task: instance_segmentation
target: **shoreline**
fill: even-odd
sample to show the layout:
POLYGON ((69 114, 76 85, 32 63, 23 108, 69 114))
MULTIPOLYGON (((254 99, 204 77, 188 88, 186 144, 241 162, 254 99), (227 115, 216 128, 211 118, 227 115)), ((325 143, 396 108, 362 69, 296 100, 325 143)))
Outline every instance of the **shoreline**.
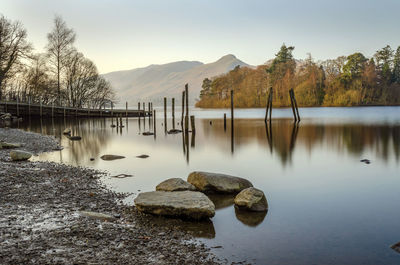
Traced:
MULTIPOLYGON (((89 263, 114 264, 217 264, 221 263, 204 244, 197 241, 191 232, 181 229, 187 222, 182 220, 154 216, 140 213, 135 207, 122 204, 122 200, 128 195, 110 191, 99 179, 105 173, 82 167, 76 167, 50 162, 14 162, 9 159, 9 149, 0 149, 0 219, 0 264, 85 264, 89 263), (96 213, 107 214, 99 217, 96 213)), ((61 147, 55 138, 35 133, 27 132, 21 130, 0 128, 0 140, 8 142, 21 143, 22 147, 17 149, 37 154, 54 150, 60 150, 61 147)))

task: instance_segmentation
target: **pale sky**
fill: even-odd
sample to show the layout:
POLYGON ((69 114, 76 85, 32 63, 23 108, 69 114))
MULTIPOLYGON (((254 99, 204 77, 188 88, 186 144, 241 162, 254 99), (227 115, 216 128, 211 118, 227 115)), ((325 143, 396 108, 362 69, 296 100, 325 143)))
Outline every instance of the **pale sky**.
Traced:
POLYGON ((287 0, 283 1, 223 0, 210 1, 206 0, 145 0, 141 1, 125 0, 0 0, 0 13, 13 20, 20 20, 28 30, 28 38, 38 52, 43 52, 47 41, 46 35, 51 30, 55 13, 61 15, 69 27, 73 28, 77 34, 76 47, 95 63, 101 73, 142 67, 152 64, 160 64, 182 60, 195 60, 207 63, 212 62, 227 54, 233 54, 248 64, 259 65, 272 58, 283 43, 295 46, 294 56, 299 59, 305 58, 309 52, 317 61, 361 51, 365 56, 372 56, 376 50, 388 44, 395 48, 400 45, 400 0, 287 0))

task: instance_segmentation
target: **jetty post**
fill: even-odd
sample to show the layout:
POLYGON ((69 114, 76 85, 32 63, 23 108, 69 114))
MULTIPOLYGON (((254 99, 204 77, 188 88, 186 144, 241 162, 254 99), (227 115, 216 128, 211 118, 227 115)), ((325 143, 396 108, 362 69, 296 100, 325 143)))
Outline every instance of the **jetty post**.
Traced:
POLYGON ((188 98, 188 84, 185 84, 185 93, 186 103, 186 107, 185 124, 185 131, 188 132, 189 122, 189 115, 188 100, 189 96, 188 98))
POLYGON ((153 129, 154 137, 156 137, 156 110, 153 110, 153 129))
POLYGON ((143 113, 144 119, 146 117, 145 104, 145 102, 141 103, 143 104, 143 113))
POLYGON ((166 133, 167 131, 167 99, 168 98, 164 97, 164 129, 166 133))
POLYGON ((298 121, 299 122, 301 121, 298 109, 297 103, 293 89, 292 91, 293 99, 295 108, 296 110, 298 121))
POLYGON ((175 129, 175 98, 172 98, 172 127, 174 131, 175 129))
POLYGON ((190 120, 191 126, 192 134, 195 134, 196 130, 195 125, 195 116, 193 115, 190 116, 190 120))
POLYGON ((291 89, 290 88, 289 93, 291 104, 291 106, 294 117, 294 122, 298 121, 297 120, 297 118, 294 105, 293 93, 293 89, 291 89))
POLYGON ((126 117, 128 117, 128 102, 126 102, 126 117))
POLYGON ((185 95, 185 91, 183 91, 182 94, 182 110, 181 123, 182 128, 183 126, 184 113, 184 109, 185 95))
POLYGON ((226 131, 226 113, 224 113, 224 131, 226 131))

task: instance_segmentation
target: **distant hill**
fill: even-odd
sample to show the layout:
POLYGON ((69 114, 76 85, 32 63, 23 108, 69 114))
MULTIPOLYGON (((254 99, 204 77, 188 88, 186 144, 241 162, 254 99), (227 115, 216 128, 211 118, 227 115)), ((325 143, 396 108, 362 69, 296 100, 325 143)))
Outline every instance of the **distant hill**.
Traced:
POLYGON ((136 105, 138 101, 144 102, 151 101, 158 105, 162 103, 163 97, 175 97, 177 103, 181 101, 181 94, 187 82, 189 85, 189 99, 191 106, 199 96, 203 79, 207 77, 209 78, 226 73, 233 69, 238 65, 242 67, 253 67, 236 58, 234 55, 229 54, 212 63, 205 64, 197 61, 181 61, 159 65, 150 65, 146 67, 129 70, 112 72, 103 75, 111 84, 117 94, 117 100, 122 104, 126 101, 136 105))

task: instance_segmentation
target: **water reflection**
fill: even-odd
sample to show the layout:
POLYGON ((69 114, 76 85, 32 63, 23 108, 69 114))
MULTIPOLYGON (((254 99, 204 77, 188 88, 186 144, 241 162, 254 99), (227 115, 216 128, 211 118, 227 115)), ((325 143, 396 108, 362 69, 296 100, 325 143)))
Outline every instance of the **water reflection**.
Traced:
POLYGON ((236 218, 241 222, 246 225, 251 227, 255 227, 262 223, 264 220, 267 214, 267 212, 254 212, 242 210, 235 207, 234 206, 236 218))

